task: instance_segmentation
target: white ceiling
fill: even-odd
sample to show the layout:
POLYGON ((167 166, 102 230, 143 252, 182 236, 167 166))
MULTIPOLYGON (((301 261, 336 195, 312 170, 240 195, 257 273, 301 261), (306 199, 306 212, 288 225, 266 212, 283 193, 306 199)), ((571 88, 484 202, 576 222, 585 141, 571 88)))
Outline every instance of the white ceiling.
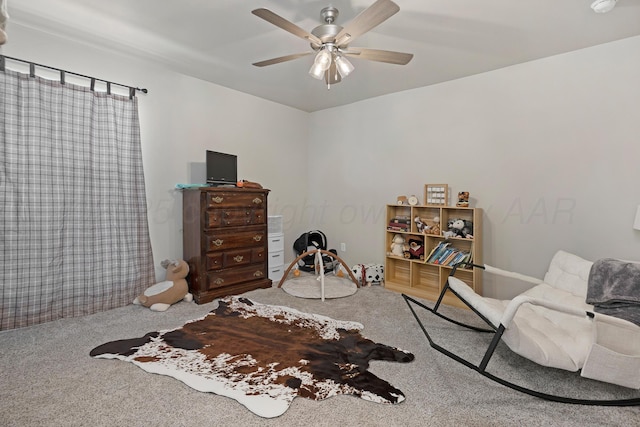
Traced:
POLYGON ((434 84, 628 37, 640 35, 640 0, 619 0, 614 10, 605 14, 595 14, 590 7, 592 0, 393 0, 401 7, 399 12, 350 45, 354 46, 414 53, 413 61, 404 66, 354 59, 355 71, 330 89, 307 74, 313 60, 313 55, 262 68, 251 66, 253 62, 310 50, 307 42, 251 14, 254 8, 266 8, 308 31, 320 24, 320 10, 329 5, 337 7, 340 13, 336 23, 344 25, 375 1, 370 0, 43 0, 8 0, 10 34, 11 21, 51 33, 121 50, 159 62, 176 71, 309 112, 346 104, 381 95, 434 84))

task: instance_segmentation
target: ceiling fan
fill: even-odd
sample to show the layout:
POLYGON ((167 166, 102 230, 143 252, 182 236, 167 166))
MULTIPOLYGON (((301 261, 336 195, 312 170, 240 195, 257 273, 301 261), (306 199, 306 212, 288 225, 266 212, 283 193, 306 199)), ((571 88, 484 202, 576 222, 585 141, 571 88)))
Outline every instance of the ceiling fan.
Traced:
POLYGON ((314 63, 309 71, 310 75, 319 80, 324 79, 328 87, 339 82, 353 71, 354 67, 346 57, 352 57, 381 62, 400 65, 405 65, 412 59, 413 54, 382 50, 353 47, 348 46, 353 40, 377 26, 399 11, 399 6, 390 0, 378 0, 348 23, 344 27, 334 24, 339 12, 335 7, 329 6, 322 9, 320 13, 323 23, 309 32, 292 23, 267 9, 261 8, 253 10, 253 14, 278 27, 310 42, 312 51, 288 55, 253 63, 254 66, 262 67, 292 60, 316 53, 314 63))

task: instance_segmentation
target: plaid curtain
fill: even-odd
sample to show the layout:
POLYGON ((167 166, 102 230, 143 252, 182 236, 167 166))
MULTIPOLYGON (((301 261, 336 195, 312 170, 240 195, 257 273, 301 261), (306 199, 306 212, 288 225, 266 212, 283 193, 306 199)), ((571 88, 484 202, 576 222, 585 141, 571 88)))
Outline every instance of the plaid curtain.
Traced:
POLYGON ((81 86, 61 83, 4 69, 0 76, 0 330, 21 327, 67 317, 75 317, 126 305, 156 280, 149 235, 137 105, 137 99, 97 92, 81 86))

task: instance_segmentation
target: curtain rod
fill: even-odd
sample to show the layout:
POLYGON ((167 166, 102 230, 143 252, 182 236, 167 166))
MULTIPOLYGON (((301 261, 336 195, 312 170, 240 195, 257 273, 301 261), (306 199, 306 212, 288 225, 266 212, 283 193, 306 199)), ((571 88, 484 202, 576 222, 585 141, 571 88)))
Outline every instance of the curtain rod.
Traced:
POLYGON ((135 92, 139 91, 146 94, 149 91, 145 88, 134 87, 97 78, 65 70, 20 59, 4 55, 0 55, 0 70, 5 70, 5 58, 8 59, 28 64, 30 68, 30 76, 35 78, 35 66, 46 68, 60 72, 60 81, 63 85, 65 82, 65 74, 69 74, 89 79, 91 80, 90 90, 94 91, 95 80, 107 83, 107 94, 111 94, 111 84, 129 89, 129 96, 131 97, 135 96, 135 92))

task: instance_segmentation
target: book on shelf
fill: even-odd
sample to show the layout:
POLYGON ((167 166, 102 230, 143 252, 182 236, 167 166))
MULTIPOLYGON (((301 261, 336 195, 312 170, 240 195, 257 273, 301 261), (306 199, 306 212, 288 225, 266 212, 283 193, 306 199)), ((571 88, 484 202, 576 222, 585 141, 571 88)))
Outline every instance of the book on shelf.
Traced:
POLYGON ((440 262, 440 264, 445 265, 453 265, 451 264, 455 257, 456 257, 461 253, 458 249, 453 248, 449 254, 440 262))
POLYGON ((396 215, 391 219, 394 219, 406 221, 411 221, 411 216, 409 215, 396 215))
POLYGON ((460 262, 461 262, 467 257, 468 253, 460 251, 450 262, 449 265, 453 265, 452 266, 460 262))
POLYGON ((429 262, 429 261, 434 253, 435 253, 439 246, 440 245, 435 245, 428 254, 424 257, 424 261, 425 263, 429 262))
POLYGON ((389 222, 388 226, 393 227, 408 228, 412 227, 410 226, 412 225, 403 223, 395 222, 389 222))
POLYGON ((441 242, 433 248, 429 255, 425 258, 425 262, 434 263, 434 261, 438 259, 444 252, 448 247, 450 244, 450 242, 443 242, 445 241, 441 242))
POLYGON ((465 251, 452 246, 451 247, 451 242, 447 242, 443 241, 434 247, 425 258, 425 263, 431 263, 446 266, 452 266, 461 262, 471 262, 472 255, 470 251, 465 251))
POLYGON ((402 227, 389 225, 387 228, 387 230, 391 231, 402 232, 408 232, 410 231, 409 227, 402 227))
POLYGON ((435 259, 433 263, 436 264, 440 265, 444 265, 444 261, 453 253, 455 252, 455 248, 447 247, 437 259, 435 259))
POLYGON ((411 220, 409 218, 405 218, 395 217, 390 219, 390 223, 398 223, 410 225, 411 224, 411 220))

